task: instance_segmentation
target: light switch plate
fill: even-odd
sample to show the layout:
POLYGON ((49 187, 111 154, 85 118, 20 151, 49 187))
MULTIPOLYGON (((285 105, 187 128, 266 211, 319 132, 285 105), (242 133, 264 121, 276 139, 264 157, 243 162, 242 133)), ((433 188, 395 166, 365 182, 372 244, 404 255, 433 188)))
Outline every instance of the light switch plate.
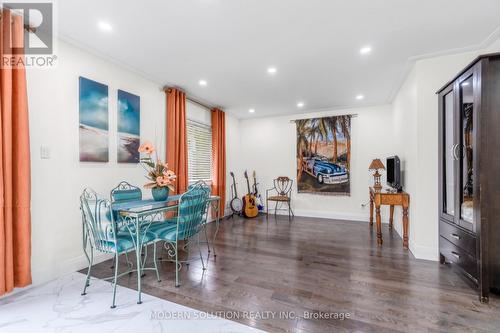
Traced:
POLYGON ((40 155, 41 159, 50 159, 50 148, 47 146, 42 146, 44 145, 40 146, 40 155))

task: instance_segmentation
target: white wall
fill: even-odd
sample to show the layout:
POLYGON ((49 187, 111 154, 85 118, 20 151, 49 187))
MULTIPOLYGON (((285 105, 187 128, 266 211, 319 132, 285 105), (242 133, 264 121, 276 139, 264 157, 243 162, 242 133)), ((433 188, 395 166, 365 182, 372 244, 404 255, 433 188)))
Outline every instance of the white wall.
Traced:
POLYGON ((436 91, 449 81, 461 70, 479 55, 500 51, 500 39, 486 48, 471 52, 467 52, 419 60, 414 64, 413 68, 399 92, 394 102, 394 120, 395 128, 401 125, 403 129, 397 137, 402 139, 403 145, 399 147, 400 155, 407 155, 407 161, 411 163, 405 178, 411 189, 410 248, 416 257, 425 259, 438 260, 438 242, 439 238, 438 229, 438 100, 436 91))
MULTIPOLYGON (((261 191, 272 186, 272 180, 278 176, 288 176, 294 179, 293 207, 296 215, 368 221, 369 217, 369 205, 362 209, 361 204, 369 202, 368 191, 368 186, 373 183, 373 178, 368 169, 370 162, 377 157, 383 159, 394 154, 395 144, 392 123, 392 110, 390 105, 385 106, 310 113, 300 115, 240 120, 239 126, 240 146, 239 163, 234 170, 238 177, 238 188, 240 196, 246 192, 246 183, 243 177, 243 170, 256 171, 261 191), (296 190, 296 133, 295 124, 290 119, 307 118, 343 114, 358 114, 352 121, 351 184, 351 196, 330 196, 307 194, 298 194, 296 190)), ((388 210, 382 209, 384 223, 388 221, 388 210)))
MULTIPOLYGON (((417 172, 417 130, 415 125, 417 120, 417 93, 416 70, 412 69, 400 90, 393 103, 393 121, 395 148, 395 153, 400 157, 402 164, 403 189, 410 194, 409 224, 409 246, 411 253, 416 253, 415 225, 418 198, 416 194, 417 188, 417 177, 415 176, 417 172)), ((402 211, 401 207, 395 207, 394 226, 398 233, 402 236, 402 211)))
MULTIPOLYGON (((164 147, 165 97, 160 86, 118 66, 63 42, 59 42, 58 59, 58 67, 49 70, 27 69, 27 76, 30 122, 32 181, 32 266, 34 284, 43 282, 67 272, 75 271, 86 266, 82 250, 81 218, 79 208, 79 196, 85 187, 91 187, 104 197, 109 197, 109 191, 123 179, 138 185, 144 184, 144 172, 139 165, 117 164, 116 159, 116 104, 117 89, 122 89, 140 96, 141 108, 141 138, 156 141, 157 146, 164 147), (79 163, 78 146, 79 101, 78 94, 78 79, 79 75, 108 85, 109 93, 110 163, 79 163), (40 145, 49 146, 51 159, 40 159, 40 145)), ((150 194, 144 190, 145 196, 150 194)))

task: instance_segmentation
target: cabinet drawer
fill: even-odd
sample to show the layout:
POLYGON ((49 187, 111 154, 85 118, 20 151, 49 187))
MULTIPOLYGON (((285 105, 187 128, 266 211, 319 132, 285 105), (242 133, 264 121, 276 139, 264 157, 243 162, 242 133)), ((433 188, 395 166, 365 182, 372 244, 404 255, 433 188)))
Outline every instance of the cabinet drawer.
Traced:
POLYGON ((464 250, 474 257, 476 257, 476 237, 444 221, 440 221, 440 236, 444 237, 450 242, 464 250))
POLYGON ((445 237, 440 237, 440 253, 445 256, 448 261, 453 263, 457 265, 477 280, 478 275, 477 270, 477 263, 476 259, 469 254, 464 250, 458 247, 444 238, 445 237))

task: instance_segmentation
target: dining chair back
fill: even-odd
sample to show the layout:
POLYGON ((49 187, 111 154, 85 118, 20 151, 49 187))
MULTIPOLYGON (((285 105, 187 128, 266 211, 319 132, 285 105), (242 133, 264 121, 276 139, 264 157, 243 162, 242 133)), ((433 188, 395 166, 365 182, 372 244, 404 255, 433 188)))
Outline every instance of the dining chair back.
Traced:
POLYGON ((208 198, 210 194, 210 189, 201 183, 196 184, 179 198, 177 230, 177 239, 187 239, 198 233, 206 221, 207 215, 208 198))
POLYGON ((80 200, 84 232, 84 237, 89 242, 92 249, 107 253, 114 253, 116 248, 112 245, 117 243, 117 229, 110 208, 111 205, 109 201, 104 199, 100 199, 94 190, 88 188, 83 191, 80 200))
POLYGON ((125 181, 122 181, 112 190, 110 195, 112 202, 119 202, 137 200, 142 200, 142 192, 140 188, 132 185, 125 181))

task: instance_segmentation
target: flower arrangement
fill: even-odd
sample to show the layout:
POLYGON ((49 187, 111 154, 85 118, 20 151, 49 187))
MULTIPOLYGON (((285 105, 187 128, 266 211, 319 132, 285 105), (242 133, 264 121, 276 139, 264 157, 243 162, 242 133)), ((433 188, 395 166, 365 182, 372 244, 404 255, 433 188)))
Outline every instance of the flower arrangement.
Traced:
POLYGON ((159 188, 164 188, 166 187, 174 192, 174 183, 176 179, 176 174, 171 170, 169 168, 167 163, 164 163, 159 159, 157 153, 155 159, 152 158, 153 153, 156 151, 153 145, 149 140, 141 144, 138 150, 140 154, 141 153, 146 154, 146 157, 141 157, 140 161, 147 173, 146 178, 151 181, 143 186, 146 188, 152 189, 159 188))

